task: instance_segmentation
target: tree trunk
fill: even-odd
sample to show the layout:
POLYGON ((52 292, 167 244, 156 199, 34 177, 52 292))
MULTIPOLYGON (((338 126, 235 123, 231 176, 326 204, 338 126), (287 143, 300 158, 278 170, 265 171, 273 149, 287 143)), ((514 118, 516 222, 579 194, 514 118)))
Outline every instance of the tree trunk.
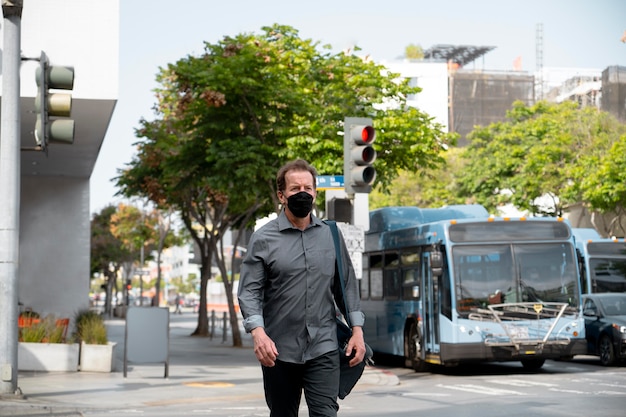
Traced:
POLYGON ((228 280, 224 280, 224 284, 226 291, 226 298, 227 296, 229 314, 233 340, 233 347, 242 347, 242 340, 239 325, 239 320, 238 313, 235 309, 233 291, 232 292, 233 284, 227 281, 228 280))
MULTIPOLYGON (((161 263, 162 249, 160 246, 157 255, 157 278, 155 286, 155 297, 156 301, 153 305, 158 307, 160 304, 160 292, 162 275, 161 268, 161 263)), ((167 294, 166 296, 166 303, 167 301, 167 294)))
POLYGON ((209 337, 209 331, 207 311, 207 290, 208 282, 211 277, 211 255, 207 249, 206 243, 201 249, 201 261, 202 265, 200 269, 200 295, 197 327, 191 335, 196 336, 209 337))

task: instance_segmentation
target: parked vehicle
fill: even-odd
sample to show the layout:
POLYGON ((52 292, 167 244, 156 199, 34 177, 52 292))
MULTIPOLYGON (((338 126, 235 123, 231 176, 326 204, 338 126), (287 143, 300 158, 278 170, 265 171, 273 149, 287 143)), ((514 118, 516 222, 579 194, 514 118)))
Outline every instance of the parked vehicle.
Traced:
POLYGON ((585 321, 585 330, 589 355, 599 356, 602 365, 609 366, 626 359, 626 293, 596 293, 594 294, 584 294, 583 299, 583 313, 585 321))
POLYGON ((573 233, 575 237, 581 281, 582 293, 626 292, 626 239, 602 238, 595 229, 581 228, 574 228, 573 233))
POLYGON ((490 217, 486 209, 478 205, 458 205, 439 208, 425 209, 414 207, 385 207, 370 212, 370 227, 365 237, 360 284, 361 308, 367 318, 363 330, 365 338, 375 353, 403 357, 407 366, 421 372, 432 364, 453 366, 462 362, 520 361, 526 369, 538 369, 549 359, 567 359, 586 352, 581 297, 574 240, 568 223, 559 218, 521 218, 515 219, 490 217))

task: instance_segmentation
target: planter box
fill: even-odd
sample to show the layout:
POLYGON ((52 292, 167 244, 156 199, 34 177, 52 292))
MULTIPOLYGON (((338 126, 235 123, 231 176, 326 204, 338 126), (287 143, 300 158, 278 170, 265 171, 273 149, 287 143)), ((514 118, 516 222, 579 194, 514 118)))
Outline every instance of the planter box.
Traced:
POLYGON ((55 371, 74 372, 78 370, 79 348, 79 344, 34 343, 18 342, 18 370, 27 371, 55 371))
POLYGON ((112 372, 114 355, 113 354, 116 343, 110 342, 106 345, 85 344, 83 341, 80 347, 80 360, 79 365, 80 371, 93 372, 112 372))

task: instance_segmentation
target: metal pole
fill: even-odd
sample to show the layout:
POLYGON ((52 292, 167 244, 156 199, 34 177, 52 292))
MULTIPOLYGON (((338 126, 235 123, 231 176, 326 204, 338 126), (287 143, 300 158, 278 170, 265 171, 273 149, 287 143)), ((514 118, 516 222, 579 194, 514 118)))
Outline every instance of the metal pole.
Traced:
POLYGON ((4 19, 4 37, 2 75, 3 74, 0 137, 0 209, 0 336, 0 396, 22 396, 17 384, 18 310, 18 295, 19 225, 20 193, 20 144, 21 140, 20 121, 20 74, 21 52, 21 19, 23 0, 2 0, 2 8, 4 19))
POLYGON ((227 331, 228 327, 227 324, 228 320, 228 316, 226 312, 224 312, 223 315, 223 337, 222 342, 226 342, 227 338, 227 331))
POLYGON ((210 335, 210 340, 212 340, 215 332, 216 322, 216 314, 215 310, 212 310, 211 313, 210 335))

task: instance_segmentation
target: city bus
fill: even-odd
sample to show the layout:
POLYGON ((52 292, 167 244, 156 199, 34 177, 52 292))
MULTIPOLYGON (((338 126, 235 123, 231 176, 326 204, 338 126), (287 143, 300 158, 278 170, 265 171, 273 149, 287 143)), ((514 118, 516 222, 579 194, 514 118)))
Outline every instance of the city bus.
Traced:
POLYGON ((576 240, 576 246, 579 259, 579 267, 582 289, 583 293, 618 292, 626 292, 626 239, 602 238, 594 229, 586 228, 574 228, 573 232, 576 240))
POLYGON ((570 359, 576 355, 586 353, 585 329, 581 309, 581 295, 574 242, 570 226, 561 218, 493 218, 481 205, 457 205, 434 209, 422 209, 415 207, 390 207, 370 211, 370 228, 366 233, 362 260, 363 274, 360 280, 361 308, 366 316, 364 331, 365 339, 376 353, 404 357, 405 365, 419 371, 427 370, 430 365, 454 366, 464 362, 492 362, 519 361, 526 369, 539 369, 547 359, 570 359))

